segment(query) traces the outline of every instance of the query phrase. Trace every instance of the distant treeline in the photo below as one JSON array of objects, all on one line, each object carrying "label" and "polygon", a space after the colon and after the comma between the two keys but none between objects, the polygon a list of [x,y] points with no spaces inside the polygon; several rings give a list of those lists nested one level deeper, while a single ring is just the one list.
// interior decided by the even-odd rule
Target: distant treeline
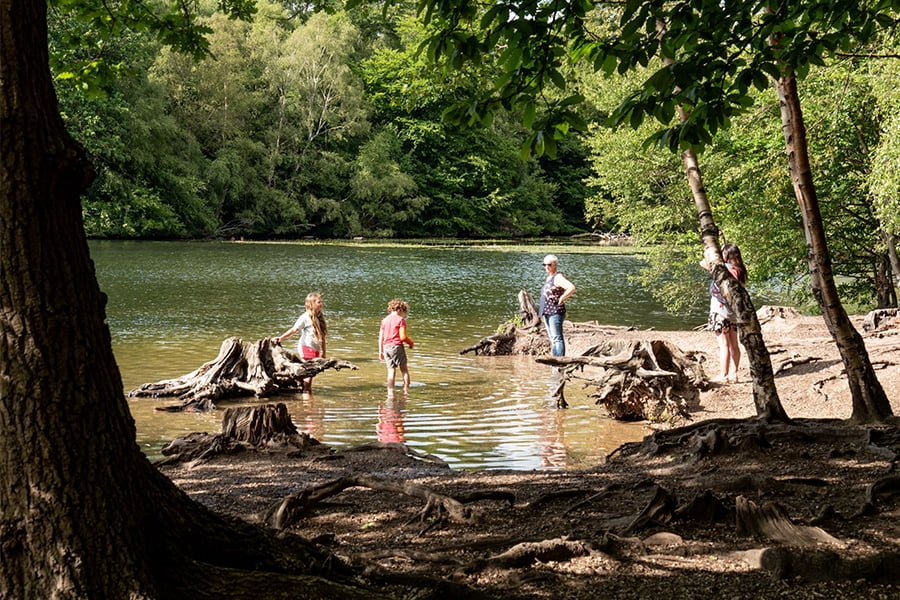
[{"label": "distant treeline", "polygon": [[[419,47],[428,34],[407,2],[384,7],[362,3],[350,11],[313,12],[311,4],[260,2],[253,21],[229,20],[208,7],[210,57],[202,61],[164,49],[149,36],[124,29],[94,45],[118,71],[115,77],[84,78],[93,63],[84,49],[97,33],[66,17],[62,5],[50,7],[51,45],[62,112],[71,133],[87,148],[98,175],[82,206],[89,236],[125,238],[304,238],[391,237],[520,238],[599,231],[626,233],[651,250],[641,277],[655,296],[677,311],[701,300],[704,274],[696,266],[699,247],[696,217],[678,155],[644,145],[656,126],[646,122],[636,129],[608,130],[602,120],[643,77],[640,72],[606,78],[589,70],[571,73],[586,101],[576,107],[589,129],[558,136],[556,158],[523,156],[524,122],[540,121],[542,107],[560,98],[540,97],[536,116],[497,111],[464,127],[448,124],[445,113],[460,115],[460,103],[487,93],[496,67],[488,62],[447,73],[431,64]],[[814,69],[801,85],[817,190],[843,292],[862,307],[891,302],[891,274],[886,242],[900,232],[900,212],[885,208],[900,188],[900,61],[869,59],[862,54]],[[747,110],[705,148],[700,158],[707,191],[725,238],[741,245],[755,287],[778,281],[778,291],[797,304],[809,300],[806,245],[786,166],[777,97],[764,89]],[[888,38],[871,56],[898,54],[898,41]],[[74,78],[64,65],[76,65],[80,76]]]},{"label": "distant treeline", "polygon": [[[103,95],[92,95],[60,79],[59,94],[70,131],[89,149],[99,174],[83,206],[88,235],[99,237],[348,237],[491,236],[510,237],[573,233],[588,230],[584,211],[588,149],[577,136],[567,139],[556,162],[522,157],[522,127],[506,115],[478,128],[457,128],[442,121],[442,113],[458,100],[476,92],[483,79],[477,72],[444,76],[416,52],[424,34],[408,9],[383,18],[380,8],[344,13],[291,14],[282,5],[260,2],[254,22],[240,22],[216,14],[207,18],[211,56],[201,62],[161,48],[148,37],[126,32],[105,48],[107,62],[113,53],[122,66],[121,76],[103,85]],[[57,52],[65,52],[67,35],[91,35],[56,14],[52,24]]]}]

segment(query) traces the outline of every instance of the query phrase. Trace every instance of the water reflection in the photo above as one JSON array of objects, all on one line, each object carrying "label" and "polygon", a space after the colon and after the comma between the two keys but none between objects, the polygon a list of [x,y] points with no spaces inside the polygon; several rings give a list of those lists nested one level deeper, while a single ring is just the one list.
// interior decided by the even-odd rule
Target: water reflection
[{"label": "water reflection", "polygon": [[545,468],[555,468],[560,469],[572,466],[573,461],[570,456],[566,442],[565,422],[564,411],[547,409],[543,414],[539,436],[541,441],[541,466]]},{"label": "water reflection", "polygon": [[401,396],[399,397],[392,397],[387,399],[379,405],[378,418],[376,429],[378,441],[382,443],[404,443],[406,440],[403,420],[404,416],[406,399]]},{"label": "water reflection", "polygon": [[326,414],[324,405],[317,400],[316,394],[305,397],[301,394],[300,406],[303,408],[299,411],[297,416],[292,414],[292,419],[299,430],[306,433],[315,439],[321,442],[327,442],[325,422]]},{"label": "water reflection", "polygon": [[[284,322],[294,319],[308,290],[321,290],[328,306],[330,355],[357,364],[359,371],[326,372],[316,377],[315,393],[311,399],[289,396],[262,400],[285,402],[299,429],[334,446],[400,439],[418,450],[442,457],[455,468],[559,469],[595,464],[623,442],[635,440],[646,433],[641,425],[611,422],[575,384],[565,390],[570,409],[559,412],[549,395],[551,368],[537,364],[529,357],[482,357],[458,355],[517,311],[516,294],[523,287],[535,293],[543,275],[538,272],[545,247],[535,252],[321,246],[277,244],[159,243],[105,242],[90,245],[101,286],[109,297],[108,320],[126,391],[143,383],[183,375],[216,356],[222,340],[233,335],[252,340],[281,333]],[[572,319],[666,328],[686,326],[668,316],[628,279],[640,261],[628,256],[570,255],[558,250],[569,271],[578,274],[579,293],[570,310]],[[411,302],[409,321],[417,344],[408,356],[414,381],[408,398],[385,401],[384,368],[376,354],[377,329],[387,300],[400,296]],[[138,442],[152,458],[168,440],[195,431],[218,431],[222,413],[179,415],[153,410],[169,401],[133,400],[129,403],[138,429]],[[258,402],[251,399],[222,406]]]}]

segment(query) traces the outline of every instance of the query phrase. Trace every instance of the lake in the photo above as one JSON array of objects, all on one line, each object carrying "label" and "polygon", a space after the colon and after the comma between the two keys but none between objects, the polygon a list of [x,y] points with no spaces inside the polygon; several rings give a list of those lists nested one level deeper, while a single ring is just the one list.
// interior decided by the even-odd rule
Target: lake
[{"label": "lake", "polygon": [[[115,353],[126,392],[142,383],[181,376],[216,356],[221,342],[232,335],[251,340],[283,334],[302,312],[307,292],[322,291],[329,328],[328,356],[353,362],[360,370],[323,373],[315,378],[313,397],[281,396],[299,429],[336,448],[371,441],[401,441],[418,450],[440,456],[455,468],[568,469],[595,465],[620,444],[646,435],[645,426],[610,421],[578,385],[567,386],[570,409],[560,411],[548,396],[549,370],[529,357],[477,357],[458,353],[494,331],[517,312],[516,292],[525,287],[535,299],[544,276],[541,257],[550,250],[560,257],[560,269],[579,289],[568,305],[570,320],[682,330],[706,319],[702,313],[683,320],[669,315],[629,278],[641,266],[638,256],[589,252],[581,247],[442,247],[358,244],[92,241],[90,246],[100,284],[109,299],[107,314]],[[389,300],[398,296],[410,302],[409,334],[417,343],[409,355],[413,385],[408,398],[388,402],[384,385],[385,369],[377,359],[378,326]],[[194,431],[218,432],[222,412],[202,414],[165,413],[153,410],[174,400],[129,399],[140,445],[149,457],[156,458],[167,441]],[[223,407],[260,401],[249,399],[223,402]],[[287,339],[284,347],[296,350],[296,338]]]}]

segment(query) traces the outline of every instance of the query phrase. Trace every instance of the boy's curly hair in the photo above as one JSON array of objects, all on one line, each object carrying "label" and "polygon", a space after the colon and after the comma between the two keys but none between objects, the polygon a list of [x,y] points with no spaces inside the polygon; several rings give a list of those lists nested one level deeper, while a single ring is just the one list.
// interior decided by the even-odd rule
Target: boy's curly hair
[{"label": "boy's curly hair", "polygon": [[408,303],[400,299],[393,299],[388,302],[387,308],[389,312],[407,313],[409,311],[409,307]]}]

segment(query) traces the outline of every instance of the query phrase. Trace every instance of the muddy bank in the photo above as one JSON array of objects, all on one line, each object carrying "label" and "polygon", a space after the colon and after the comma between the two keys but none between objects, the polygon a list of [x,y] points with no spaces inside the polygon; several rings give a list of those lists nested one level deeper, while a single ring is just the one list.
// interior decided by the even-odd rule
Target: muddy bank
[{"label": "muddy bank", "polygon": [[[895,427],[858,428],[839,422],[850,415],[850,402],[837,353],[820,317],[775,318],[762,326],[772,356],[779,393],[789,416],[802,420],[792,432],[747,426],[754,413],[746,362],[741,367],[739,383],[704,389],[692,415],[694,430],[624,448],[608,461],[589,470],[565,472],[459,471],[409,455],[395,445],[342,453],[321,445],[302,452],[236,453],[199,464],[161,467],[190,496],[218,511],[256,522],[287,496],[342,478],[361,476],[414,485],[466,506],[465,518],[434,508],[422,497],[389,488],[350,487],[305,510],[285,531],[316,540],[375,578],[399,575],[450,581],[496,598],[681,598],[710,596],[733,598],[900,597],[896,566],[900,525],[894,470],[900,435]],[[867,347],[896,414],[900,412],[900,331],[865,334]],[[653,332],[652,336],[697,353],[708,373],[717,371],[715,341],[709,332]],[[643,339],[649,332],[607,328],[582,334],[569,329],[570,355],[610,334],[622,339]],[[384,587],[383,591],[406,594],[401,587]],[[715,427],[702,421],[720,419]]]}]

